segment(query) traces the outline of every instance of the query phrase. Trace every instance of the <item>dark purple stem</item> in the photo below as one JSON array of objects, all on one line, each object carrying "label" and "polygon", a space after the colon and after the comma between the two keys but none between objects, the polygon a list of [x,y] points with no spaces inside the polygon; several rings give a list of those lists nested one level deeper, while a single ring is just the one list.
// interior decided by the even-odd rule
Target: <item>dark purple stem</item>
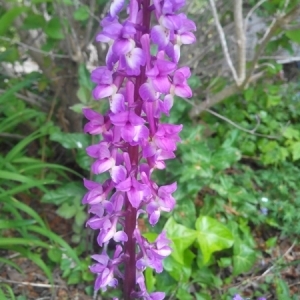
[{"label": "dark purple stem", "polygon": [[[127,258],[125,264],[124,291],[124,300],[132,300],[131,293],[135,291],[136,281],[136,241],[133,235],[134,231],[136,227],[137,217],[137,210],[132,206],[127,197],[126,198],[126,203],[125,207],[126,211],[125,224],[125,231],[128,237],[128,240],[125,244],[125,251]],[[149,33],[150,23],[150,18],[151,14],[148,9],[150,4],[150,0],[139,0],[139,5],[143,10],[143,28],[146,28],[146,32]],[[136,78],[134,96],[134,102],[140,102],[141,100],[139,94],[139,90],[141,85],[146,81],[146,76],[145,74],[146,68],[142,66],[141,70],[141,74]],[[128,151],[133,169],[137,171],[138,166],[139,162],[139,146],[129,146]],[[141,110],[139,106],[137,106],[136,112],[139,116],[141,114]]]}]

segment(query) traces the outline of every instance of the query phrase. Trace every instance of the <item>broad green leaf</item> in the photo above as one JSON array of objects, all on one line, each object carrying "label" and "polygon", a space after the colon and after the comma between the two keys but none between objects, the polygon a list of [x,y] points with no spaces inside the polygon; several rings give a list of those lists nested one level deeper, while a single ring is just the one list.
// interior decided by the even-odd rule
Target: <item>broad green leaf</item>
[{"label": "broad green leaf", "polygon": [[145,277],[145,278],[147,289],[150,293],[151,292],[154,290],[156,280],[154,275],[153,274],[153,270],[150,268],[146,268],[145,273],[144,271]]},{"label": "broad green leaf", "polygon": [[213,218],[205,216],[202,216],[197,219],[196,223],[197,235],[197,239],[201,249],[203,256],[203,260],[205,264],[210,260],[211,256],[214,252],[229,248],[233,245],[234,240],[231,232],[225,225]]},{"label": "broad green leaf", "polygon": [[292,143],[291,147],[292,151],[293,159],[295,161],[299,159],[300,157],[300,142],[294,142],[296,143]]},{"label": "broad green leaf", "polygon": [[164,269],[164,270],[168,272],[176,281],[185,282],[187,282],[189,279],[191,275],[191,267],[186,266],[181,264],[178,262],[172,257],[168,257],[163,261]]},{"label": "broad green leaf", "polygon": [[76,163],[83,169],[88,171],[89,169],[90,171],[91,162],[91,158],[87,155],[85,150],[83,149],[78,149],[76,155]]},{"label": "broad green leaf", "polygon": [[68,149],[85,149],[89,144],[89,138],[86,134],[80,133],[67,133],[59,132],[55,132],[50,135],[50,139],[59,143],[65,148]]},{"label": "broad green leaf", "polygon": [[78,182],[70,182],[60,187],[55,190],[52,190],[43,195],[42,200],[43,203],[49,203],[57,205],[63,204],[65,202],[69,202],[73,203],[77,201],[80,202],[85,192],[85,190],[83,187],[82,183]]},{"label": "broad green leaf", "polygon": [[[70,109],[77,113],[82,114],[83,107],[84,108],[87,106],[84,104],[79,103],[77,104],[76,104],[70,107]],[[79,97],[80,101],[83,101],[80,99]]]},{"label": "broad green leaf", "polygon": [[197,232],[182,225],[178,224],[174,221],[173,217],[171,217],[167,222],[164,227],[167,233],[168,238],[172,239],[173,244],[172,249],[173,247],[172,257],[178,262],[183,265],[184,265],[184,251],[191,246],[194,242],[197,236]]},{"label": "broad green leaf", "polygon": [[59,18],[57,17],[53,17],[48,23],[44,31],[48,36],[54,39],[64,39],[64,36],[62,28],[63,25],[61,23]]},{"label": "broad green leaf", "polygon": [[64,203],[57,209],[56,213],[60,216],[66,219],[69,219],[75,216],[77,208],[75,207],[77,206],[68,203]]},{"label": "broad green leaf", "polygon": [[0,19],[0,36],[4,36],[7,31],[10,27],[15,19],[22,13],[27,11],[28,9],[27,7],[23,6],[16,6],[18,7],[13,7],[6,12]]},{"label": "broad green leaf", "polygon": [[43,28],[45,27],[47,23],[43,15],[31,13],[24,19],[22,28],[27,29],[36,29]]},{"label": "broad green leaf", "polygon": [[77,284],[81,282],[82,280],[81,276],[81,272],[79,271],[73,271],[68,278],[68,282],[67,280],[68,285]]},{"label": "broad green leaf", "polygon": [[90,79],[90,72],[87,68],[85,63],[84,65],[83,63],[79,65],[78,72],[80,86],[84,87],[89,91],[91,91],[94,85]]},{"label": "broad green leaf", "polygon": [[56,248],[53,248],[48,250],[47,254],[50,260],[56,263],[59,263],[61,260],[62,255],[62,251],[61,250]]},{"label": "broad green leaf", "polygon": [[248,272],[253,266],[256,260],[256,252],[251,248],[240,240],[236,240],[234,244],[234,250],[233,263],[234,267],[233,272],[235,276],[244,273]]},{"label": "broad green leaf", "polygon": [[79,21],[83,21],[87,20],[90,16],[89,11],[89,7],[85,5],[80,6],[74,13],[73,16],[75,20]]},{"label": "broad green leaf", "polygon": [[299,43],[300,43],[300,29],[296,29],[294,30],[290,30],[285,32],[285,35],[294,42]]},{"label": "broad green leaf", "polygon": [[282,130],[282,135],[286,138],[292,140],[290,139],[294,139],[298,140],[300,137],[300,131],[295,129],[292,127],[287,127]]},{"label": "broad green leaf", "polygon": [[75,219],[75,224],[78,226],[82,227],[85,222],[87,218],[87,215],[85,211],[81,210],[80,210],[76,212]]}]

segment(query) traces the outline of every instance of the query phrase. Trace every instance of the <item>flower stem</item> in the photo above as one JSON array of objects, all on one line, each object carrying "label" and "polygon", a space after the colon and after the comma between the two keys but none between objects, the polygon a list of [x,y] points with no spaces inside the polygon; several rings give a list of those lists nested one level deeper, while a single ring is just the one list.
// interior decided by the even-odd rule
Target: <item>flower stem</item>
[{"label": "flower stem", "polygon": [[[132,300],[131,293],[135,291],[136,279],[136,242],[135,238],[133,234],[136,227],[137,217],[137,209],[132,206],[127,196],[126,197],[126,202],[125,207],[126,211],[125,224],[125,228],[124,230],[128,237],[128,241],[124,245],[125,249],[125,253],[128,257],[125,263],[124,292],[124,300]],[[143,25],[146,29],[147,33],[149,32],[150,22],[150,14],[148,8],[150,4],[150,0],[138,0],[140,6],[142,3],[143,11]],[[137,77],[135,82],[134,97],[134,101],[137,102],[141,101],[139,94],[139,90],[141,85],[146,81],[146,75],[145,77],[146,68],[142,66],[141,70],[141,74]],[[128,151],[132,167],[132,168],[136,173],[139,163],[139,146],[129,146]],[[138,105],[135,111],[139,116],[141,113],[141,106]]]}]

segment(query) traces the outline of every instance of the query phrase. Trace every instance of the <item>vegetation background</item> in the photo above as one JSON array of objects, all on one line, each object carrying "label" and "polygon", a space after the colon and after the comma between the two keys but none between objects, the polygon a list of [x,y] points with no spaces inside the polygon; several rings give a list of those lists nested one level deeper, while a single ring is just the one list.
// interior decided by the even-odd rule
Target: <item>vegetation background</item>
[{"label": "vegetation background", "polygon": [[[177,98],[170,118],[165,121],[185,124],[176,160],[170,162],[165,172],[157,172],[157,178],[161,183],[178,182],[177,205],[174,213],[164,215],[157,228],[150,228],[145,219],[139,221],[145,235],[150,239],[155,238],[158,231],[164,227],[173,243],[173,253],[165,262],[165,271],[155,277],[150,270],[146,270],[147,285],[150,290],[166,291],[167,299],[230,300],[236,292],[252,300],[264,295],[268,299],[295,300],[300,298],[300,244],[300,192],[299,188],[300,172],[300,0],[287,0],[187,0],[187,12],[197,25],[197,43],[184,49],[181,64],[191,66],[193,73],[190,82],[195,96],[190,100]],[[92,84],[89,78],[90,71],[97,66],[103,65],[107,49],[93,40],[99,29],[99,22],[108,9],[109,0],[0,0],[0,299],[111,299],[118,291],[95,294],[92,287],[94,278],[89,272],[90,254],[98,251],[90,231],[85,228],[86,210],[81,204],[83,194],[82,177],[91,177],[89,170],[90,161],[84,150],[94,139],[82,133],[83,123],[81,108],[88,106],[101,111],[106,109],[104,102],[94,102],[91,97]]]}]

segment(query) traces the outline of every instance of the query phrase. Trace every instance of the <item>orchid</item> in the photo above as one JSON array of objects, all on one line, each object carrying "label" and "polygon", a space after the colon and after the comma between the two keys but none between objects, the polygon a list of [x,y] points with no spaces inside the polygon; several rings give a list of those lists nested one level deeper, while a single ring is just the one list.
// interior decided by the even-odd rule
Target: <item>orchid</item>
[{"label": "orchid", "polygon": [[[137,224],[138,217],[144,214],[152,227],[160,220],[161,212],[171,212],[176,202],[172,194],[176,191],[177,183],[159,186],[152,180],[153,170],[166,168],[165,160],[174,158],[182,126],[160,122],[161,115],[169,115],[174,102],[174,96],[191,97],[192,93],[187,81],[191,74],[188,67],[178,68],[181,44],[192,44],[196,40],[193,32],[196,28],[195,23],[187,18],[186,14],[178,12],[185,4],[185,0],[130,0],[127,8],[128,18],[122,22],[117,15],[125,8],[125,0],[112,0],[108,13],[101,23],[102,29],[96,36],[96,41],[109,44],[105,66],[98,67],[91,74],[91,79],[96,85],[93,91],[93,98],[98,101],[109,100],[109,110],[105,115],[86,107],[83,112],[88,121],[84,128],[84,132],[93,135],[101,135],[101,141],[86,148],[86,152],[94,161],[91,167],[92,174],[109,173],[110,179],[100,183],[85,179],[84,184],[88,191],[81,202],[89,206],[91,216],[86,225],[98,232],[97,242],[103,249],[101,254],[96,254],[91,257],[97,262],[89,268],[96,274],[95,290],[105,290],[109,287],[116,287],[121,279],[124,287],[124,299],[145,299],[160,300],[165,298],[165,294],[161,292],[147,293],[143,271],[149,267],[159,273],[163,271],[163,259],[171,254],[170,242],[164,232],[158,235],[154,243],[150,243],[143,235]],[[108,243],[112,239],[118,244],[111,259],[108,249]],[[151,42],[157,47],[155,55],[150,50]],[[151,14],[157,23],[151,28]],[[125,274],[120,273],[119,267],[124,264]]]}]

